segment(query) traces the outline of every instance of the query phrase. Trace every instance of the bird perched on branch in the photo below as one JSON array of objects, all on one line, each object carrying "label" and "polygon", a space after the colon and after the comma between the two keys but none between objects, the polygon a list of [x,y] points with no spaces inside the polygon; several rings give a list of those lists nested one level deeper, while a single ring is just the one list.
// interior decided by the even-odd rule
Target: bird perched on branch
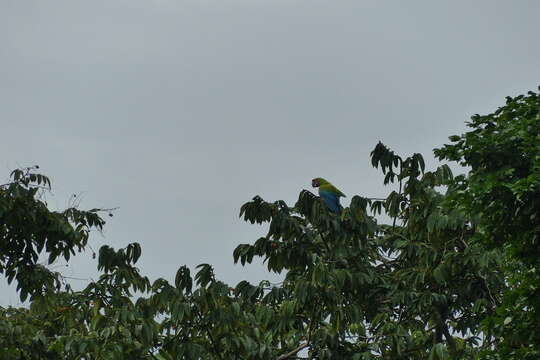
[{"label": "bird perched on branch", "polygon": [[312,187],[318,187],[319,196],[323,199],[328,209],[332,212],[339,214],[341,211],[342,207],[339,200],[340,197],[347,197],[342,192],[329,182],[322,178],[316,178],[312,180]]}]

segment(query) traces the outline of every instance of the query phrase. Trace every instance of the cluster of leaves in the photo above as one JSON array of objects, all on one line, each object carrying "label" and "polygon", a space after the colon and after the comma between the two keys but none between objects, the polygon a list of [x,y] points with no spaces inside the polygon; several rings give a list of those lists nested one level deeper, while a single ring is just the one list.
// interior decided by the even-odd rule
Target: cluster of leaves
[{"label": "cluster of leaves", "polygon": [[[104,225],[97,208],[87,212],[71,208],[62,212],[51,212],[40,198],[43,186],[50,187],[48,179],[28,169],[13,172],[13,181],[0,187],[0,270],[11,281],[16,279],[22,300],[31,295],[28,308],[0,308],[0,358],[5,359],[35,358],[46,359],[279,359],[424,359],[429,360],[514,357],[533,358],[538,331],[527,334],[527,330],[538,329],[537,248],[525,251],[538,240],[538,125],[538,94],[510,99],[505,107],[486,117],[473,117],[473,132],[450,139],[457,143],[435,151],[441,159],[457,160],[472,168],[470,174],[454,177],[446,164],[428,172],[421,154],[403,158],[379,142],[371,154],[372,164],[384,173],[384,183],[395,188],[384,201],[355,195],[339,216],[329,212],[321,198],[304,189],[293,207],[282,201],[268,202],[257,196],[242,206],[240,214],[248,223],[267,224],[268,232],[253,243],[239,245],[232,254],[235,262],[247,266],[257,258],[263,258],[270,272],[285,273],[282,284],[239,282],[234,288],[217,279],[211,264],[200,264],[194,277],[186,266],[180,267],[173,284],[161,278],[152,282],[135,267],[142,250],[136,242],[119,251],[105,245],[99,250],[98,267],[102,274],[80,291],[59,287],[59,276],[36,262],[41,253],[49,254],[49,263],[62,256],[67,262],[71,255],[86,248],[89,232]],[[383,213],[392,218],[391,224],[378,224],[374,216]],[[503,159],[492,155],[501,148]]]},{"label": "cluster of leaves", "polygon": [[22,302],[29,296],[33,297],[59,288],[61,284],[59,274],[50,271],[37,261],[42,253],[48,256],[47,264],[51,264],[58,258],[62,257],[67,261],[78,251],[83,250],[87,244],[89,233],[92,229],[101,229],[105,223],[98,214],[99,208],[88,211],[81,211],[73,207],[60,212],[49,210],[46,203],[40,199],[42,190],[50,189],[50,181],[47,177],[34,172],[37,167],[14,170],[11,174],[11,181],[0,186],[0,273],[5,275],[9,283],[16,280]]},{"label": "cluster of leaves", "polygon": [[[257,197],[242,207],[242,214],[247,221],[254,223],[269,222],[269,233],[254,243],[239,246],[234,253],[235,261],[250,262],[255,255],[264,257],[271,271],[287,271],[283,287],[295,307],[295,318],[304,319],[295,330],[304,334],[312,358],[355,358],[364,359],[387,358],[456,358],[470,356],[481,348],[490,346],[490,336],[480,337],[480,322],[493,313],[504,284],[503,274],[499,271],[501,258],[496,250],[487,251],[481,244],[471,240],[475,230],[463,212],[443,206],[447,195],[437,192],[437,188],[451,185],[453,178],[449,166],[442,166],[431,172],[425,172],[423,157],[419,153],[403,159],[379,142],[372,154],[372,164],[382,169],[387,183],[399,182],[399,191],[392,191],[385,201],[375,201],[355,196],[340,218],[328,213],[320,199],[306,191],[302,192],[294,208],[287,208],[283,202],[268,203]],[[382,211],[395,218],[393,225],[378,225],[368,213]]]},{"label": "cluster of leaves", "polygon": [[455,161],[471,168],[470,172],[455,183],[455,190],[447,205],[458,208],[473,219],[477,229],[475,238],[489,248],[499,249],[507,258],[505,271],[508,288],[505,292],[503,302],[497,310],[497,315],[486,321],[486,328],[496,336],[496,353],[506,358],[525,359],[536,359],[540,357],[540,148],[540,94],[534,92],[506,99],[506,104],[492,114],[473,116],[468,124],[472,130],[460,136],[450,136],[452,143],[434,151],[440,159]]},{"label": "cluster of leaves", "polygon": [[[389,182],[399,182],[401,191],[391,193],[386,201],[374,201],[356,195],[340,217],[328,212],[323,202],[309,191],[303,190],[293,208],[280,201],[269,203],[257,196],[241,208],[241,217],[252,223],[269,223],[268,233],[253,244],[241,244],[233,253],[234,260],[244,265],[253,261],[254,257],[264,257],[270,271],[286,273],[283,283],[274,285],[264,281],[257,285],[242,281],[233,288],[217,280],[210,265],[203,263],[194,278],[187,267],[180,267],[173,285],[161,278],[152,283],[134,267],[142,252],[137,243],[117,251],[105,245],[99,251],[98,268],[104,273],[80,292],[54,290],[33,294],[30,309],[6,309],[0,318],[7,323],[5,340],[0,341],[5,359],[16,358],[22,354],[38,354],[42,357],[97,358],[116,359],[129,358],[188,359],[208,358],[283,359],[294,357],[304,348],[311,358],[325,359],[348,358],[360,359],[395,358],[441,359],[469,354],[477,343],[478,323],[492,312],[493,293],[497,294],[502,285],[500,275],[492,270],[498,266],[496,256],[468,243],[471,231],[461,213],[445,211],[440,205],[445,196],[436,192],[434,188],[448,183],[452,175],[445,166],[433,172],[424,172],[423,158],[418,154],[403,160],[380,143],[372,153],[373,165],[381,167]],[[378,225],[370,213],[383,210],[395,217],[400,225]],[[77,227],[64,211],[64,219],[74,231]],[[143,294],[134,302],[133,291]],[[391,164],[397,164],[399,171],[394,171]]]}]

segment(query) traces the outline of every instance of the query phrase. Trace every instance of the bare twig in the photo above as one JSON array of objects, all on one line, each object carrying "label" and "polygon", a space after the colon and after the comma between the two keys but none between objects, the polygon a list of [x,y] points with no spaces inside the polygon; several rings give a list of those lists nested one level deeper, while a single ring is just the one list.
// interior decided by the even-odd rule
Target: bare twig
[{"label": "bare twig", "polygon": [[[403,172],[403,165],[401,159],[400,160],[400,172],[399,189],[399,195],[401,199],[402,191],[402,184],[403,178],[402,180],[401,176]],[[394,229],[396,224],[397,214],[394,217],[393,222],[392,229]]]},{"label": "bare twig", "polygon": [[309,342],[307,342],[305,343],[300,345],[294,349],[289,352],[278,357],[276,360],[284,360],[294,355],[305,348],[309,346]]}]

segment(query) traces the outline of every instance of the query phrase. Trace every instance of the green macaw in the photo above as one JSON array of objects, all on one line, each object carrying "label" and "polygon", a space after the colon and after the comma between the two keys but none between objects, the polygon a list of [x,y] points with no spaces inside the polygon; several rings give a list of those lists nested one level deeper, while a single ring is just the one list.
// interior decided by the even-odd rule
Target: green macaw
[{"label": "green macaw", "polygon": [[323,199],[328,209],[332,212],[339,214],[341,211],[342,207],[339,200],[340,197],[345,197],[347,196],[325,179],[321,178],[316,178],[312,180],[312,187],[318,187],[319,196]]}]

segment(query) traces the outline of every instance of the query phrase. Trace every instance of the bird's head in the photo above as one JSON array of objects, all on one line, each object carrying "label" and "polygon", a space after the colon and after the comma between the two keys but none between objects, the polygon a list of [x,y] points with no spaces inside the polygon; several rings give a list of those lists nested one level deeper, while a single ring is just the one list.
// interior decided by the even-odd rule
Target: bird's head
[{"label": "bird's head", "polygon": [[314,178],[312,181],[312,187],[318,187],[320,186],[328,183],[325,179],[321,178]]}]

